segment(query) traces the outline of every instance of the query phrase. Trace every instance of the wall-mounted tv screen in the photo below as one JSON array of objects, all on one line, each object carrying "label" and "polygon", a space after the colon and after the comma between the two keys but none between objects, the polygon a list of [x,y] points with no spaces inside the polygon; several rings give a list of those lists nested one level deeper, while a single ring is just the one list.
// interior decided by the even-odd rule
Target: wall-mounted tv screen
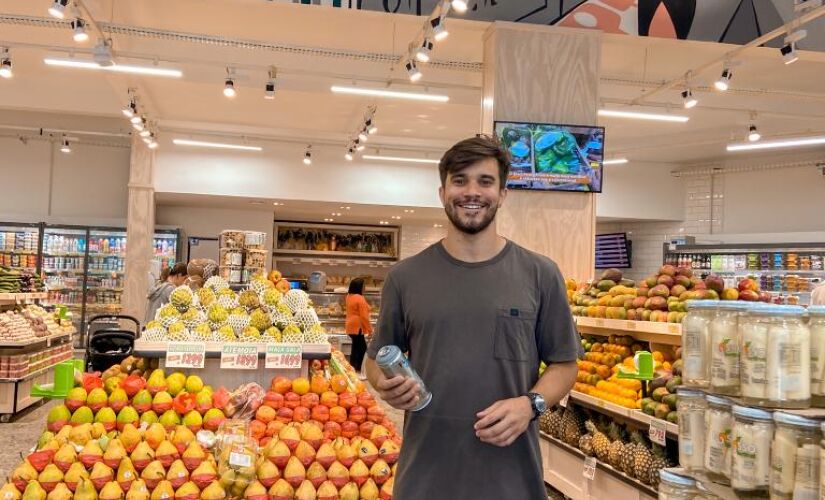
[{"label": "wall-mounted tv screen", "polygon": [[595,269],[620,268],[631,268],[632,256],[632,243],[627,237],[627,233],[596,234],[595,247]]},{"label": "wall-mounted tv screen", "polygon": [[496,121],[495,126],[495,133],[511,155],[511,169],[506,188],[545,191],[567,191],[600,193],[602,189],[604,149],[604,127],[588,126],[508,122]]}]

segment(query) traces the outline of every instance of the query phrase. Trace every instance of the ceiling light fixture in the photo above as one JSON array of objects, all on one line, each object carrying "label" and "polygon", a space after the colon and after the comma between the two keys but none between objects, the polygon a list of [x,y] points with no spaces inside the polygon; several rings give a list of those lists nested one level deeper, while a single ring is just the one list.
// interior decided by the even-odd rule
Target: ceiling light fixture
[{"label": "ceiling light fixture", "polygon": [[716,89],[723,92],[728,90],[730,81],[732,77],[732,70],[725,66],[722,73],[719,78],[714,84]]},{"label": "ceiling light fixture", "polygon": [[432,30],[433,37],[435,41],[442,41],[448,37],[449,33],[446,27],[446,16],[441,16],[434,18],[430,21]]},{"label": "ceiling light fixture", "polygon": [[306,149],[305,154],[303,159],[303,163],[306,165],[311,165],[312,162],[311,145],[308,145]]},{"label": "ceiling light fixture", "polygon": [[225,80],[225,85],[223,91],[223,95],[228,98],[234,98],[237,94],[234,87],[234,83],[233,79],[229,78]]},{"label": "ceiling light fixture", "polygon": [[56,18],[60,19],[64,19],[65,15],[65,10],[69,0],[55,0],[52,5],[48,10],[49,14]]},{"label": "ceiling light fixture", "polygon": [[135,114],[130,118],[130,122],[133,124],[137,124],[141,122],[142,118],[140,115]]},{"label": "ceiling light fixture", "polygon": [[146,121],[145,117],[135,117],[139,119],[136,122],[134,118],[130,120],[134,129],[138,131],[142,131],[145,127]]},{"label": "ceiling light fixture", "polygon": [[683,100],[683,105],[685,109],[690,109],[694,107],[698,104],[698,100],[694,97],[691,89],[686,89],[681,93]]},{"label": "ceiling light fixture", "polygon": [[68,154],[72,152],[70,145],[69,140],[64,137],[66,136],[63,136],[61,149],[59,150],[63,153]]},{"label": "ceiling light fixture", "polygon": [[408,92],[379,89],[374,89],[358,87],[351,87],[332,85],[331,92],[358,95],[415,100],[438,102],[449,102],[449,96],[416,92]]},{"label": "ceiling light fixture", "polygon": [[369,134],[373,134],[377,133],[378,129],[376,125],[373,122],[371,118],[367,119],[365,125],[367,130]]},{"label": "ceiling light fixture", "polygon": [[756,126],[752,123],[749,128],[748,139],[751,142],[755,142],[760,140],[761,139],[761,135],[758,131]]},{"label": "ceiling light fixture", "polygon": [[12,63],[9,50],[8,48],[0,48],[0,77],[8,79],[13,76]]},{"label": "ceiling light fixture", "polygon": [[425,37],[421,45],[415,51],[415,58],[420,62],[426,63],[430,61],[430,53],[433,48],[433,43],[430,39]]},{"label": "ceiling light fixture", "polygon": [[761,141],[750,143],[729,144],[726,150],[730,152],[768,149],[773,149],[799,147],[813,146],[825,144],[825,136],[817,136],[813,137],[802,137],[769,141]]},{"label": "ceiling light fixture", "polygon": [[629,162],[630,161],[626,158],[614,158],[616,159],[605,160],[601,163],[604,165],[612,165],[625,164]]},{"label": "ceiling light fixture", "polygon": [[173,139],[173,143],[176,145],[185,146],[200,147],[220,149],[227,149],[249,151],[262,151],[262,147],[225,143],[221,143],[180,139]]},{"label": "ceiling light fixture", "polygon": [[273,66],[270,67],[268,75],[269,79],[265,86],[265,93],[264,98],[272,101],[275,97],[275,82],[277,75],[277,69]]},{"label": "ceiling light fixture", "polygon": [[411,82],[416,82],[420,80],[423,75],[417,67],[416,61],[412,60],[408,60],[405,65],[405,67]]},{"label": "ceiling light fixture", "polygon": [[130,118],[134,117],[137,112],[135,100],[130,100],[129,104],[126,105],[122,110],[123,115],[128,118]]},{"label": "ceiling light fixture", "polygon": [[602,116],[620,118],[637,119],[684,123],[690,120],[688,116],[652,113],[628,111],[604,109],[600,109],[597,115]]},{"label": "ceiling light fixture", "polygon": [[145,129],[138,134],[142,137],[148,138],[150,135],[151,137],[151,131],[147,130],[149,129]]},{"label": "ceiling light fixture", "polygon": [[179,78],[183,76],[182,71],[174,69],[169,69],[154,67],[115,64],[108,66],[103,66],[96,62],[72,59],[46,58],[43,63],[51,66],[66,67],[84,69],[101,70],[119,73],[140,74],[140,75],[170,77]]},{"label": "ceiling light fixture", "polygon": [[368,160],[385,161],[407,162],[418,163],[436,164],[440,163],[440,160],[434,159],[421,158],[405,157],[385,156],[381,155],[363,155],[363,158]]},{"label": "ceiling light fixture", "polygon": [[89,40],[89,36],[86,30],[86,25],[85,21],[81,18],[77,18],[72,21],[73,35],[73,40],[78,43],[82,43]]},{"label": "ceiling light fixture", "polygon": [[353,148],[350,147],[347,152],[344,156],[347,161],[352,161],[354,152]]},{"label": "ceiling light fixture", "polygon": [[366,128],[358,133],[358,137],[359,141],[364,142],[366,142],[368,139],[368,134],[366,130]]}]

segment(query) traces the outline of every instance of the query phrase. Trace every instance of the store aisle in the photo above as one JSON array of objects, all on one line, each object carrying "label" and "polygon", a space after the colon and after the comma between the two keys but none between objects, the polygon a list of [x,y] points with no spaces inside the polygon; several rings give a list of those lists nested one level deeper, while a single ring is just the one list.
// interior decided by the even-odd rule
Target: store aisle
[{"label": "store aisle", "polygon": [[0,443],[4,443],[0,455],[0,478],[6,478],[20,462],[21,458],[36,444],[38,439],[45,428],[45,422],[49,411],[57,402],[50,401],[33,409],[12,422],[0,425]]}]

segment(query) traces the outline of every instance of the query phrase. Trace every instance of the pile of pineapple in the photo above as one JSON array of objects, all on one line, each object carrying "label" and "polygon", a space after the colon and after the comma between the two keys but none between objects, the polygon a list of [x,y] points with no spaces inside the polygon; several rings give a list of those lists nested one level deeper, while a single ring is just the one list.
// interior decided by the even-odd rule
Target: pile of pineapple
[{"label": "pile of pineapple", "polygon": [[159,309],[154,320],[148,323],[141,339],[148,341],[199,341],[268,343],[273,342],[302,343],[328,343],[327,336],[306,292],[294,289],[283,293],[275,288],[272,282],[263,277],[255,277],[248,288],[237,294],[222,277],[212,276],[205,282],[204,287],[194,292],[186,285],[177,287],[170,296],[170,302]]},{"label": "pile of pineapple", "polygon": [[623,473],[655,488],[659,483],[659,470],[675,465],[675,461],[670,460],[666,448],[652,442],[638,429],[626,428],[598,412],[589,413],[569,402],[567,408],[558,407],[547,411],[540,417],[540,427],[542,431],[574,447]]}]

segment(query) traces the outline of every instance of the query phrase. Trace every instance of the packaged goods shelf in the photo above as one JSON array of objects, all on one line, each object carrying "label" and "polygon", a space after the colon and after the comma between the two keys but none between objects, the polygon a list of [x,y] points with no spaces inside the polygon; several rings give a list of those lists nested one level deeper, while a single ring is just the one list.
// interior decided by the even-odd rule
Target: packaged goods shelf
[{"label": "packaged goods shelf", "polygon": [[630,335],[639,340],[679,346],[681,342],[681,324],[625,320],[594,318],[578,316],[574,317],[579,333],[607,336],[613,334],[625,334]]},{"label": "packaged goods shelf", "polygon": [[47,292],[34,292],[32,293],[0,293],[0,304],[12,304],[32,300],[38,300],[47,298]]},{"label": "packaged goods shelf", "polygon": [[637,409],[631,409],[576,391],[569,392],[569,399],[589,408],[641,424],[643,427],[648,428],[654,419],[664,424],[668,435],[675,438],[678,436],[678,425],[670,422],[655,418]]},{"label": "packaged goods shelf", "polygon": [[0,378],[0,383],[4,383],[21,382],[38,376],[54,368],[58,364],[66,360],[64,359],[44,367],[20,377],[12,378]]},{"label": "packaged goods shelf", "polygon": [[0,349],[5,348],[14,348],[25,347],[46,342],[50,344],[53,341],[65,337],[74,335],[77,330],[73,327],[64,330],[64,332],[49,336],[46,336],[19,342],[7,341],[0,341]]},{"label": "packaged goods shelf", "polygon": [[754,270],[744,269],[746,270],[724,271],[716,271],[710,270],[711,274],[728,275],[740,275],[744,276],[752,274],[788,274],[811,275],[825,275],[825,270],[801,270],[779,269],[768,269]]}]

